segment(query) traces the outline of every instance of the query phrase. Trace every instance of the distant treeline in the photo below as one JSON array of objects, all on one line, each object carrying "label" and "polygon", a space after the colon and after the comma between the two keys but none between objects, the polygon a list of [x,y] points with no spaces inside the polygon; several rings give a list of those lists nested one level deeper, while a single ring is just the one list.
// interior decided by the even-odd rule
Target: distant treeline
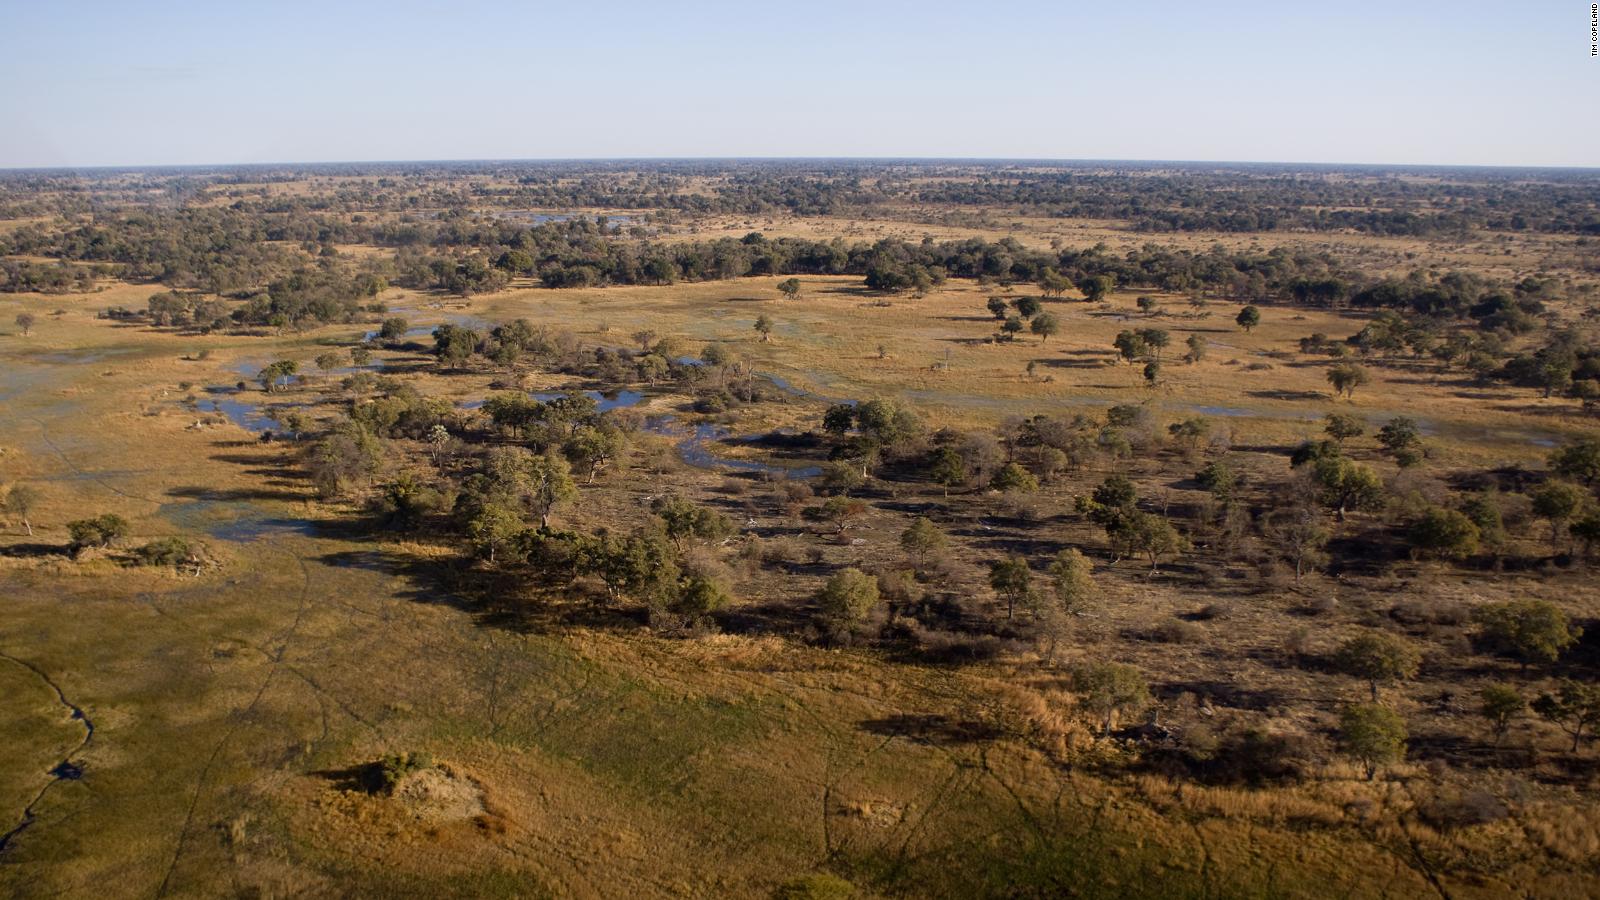
[{"label": "distant treeline", "polygon": [[[1048,216],[1118,220],[1144,232],[1354,231],[1390,235],[1455,234],[1474,229],[1600,234],[1600,173],[1586,170],[1492,169],[1035,162],[901,162],[841,161],[646,161],[624,162],[406,164],[113,171],[97,173],[27,172],[0,174],[0,217],[79,216],[126,208],[173,209],[211,194],[255,205],[259,212],[286,212],[299,205],[327,212],[364,213],[449,208],[488,210],[603,208],[705,214],[871,215],[903,207],[1001,208]],[[265,185],[304,179],[310,174],[336,179],[313,196],[273,194]]]}]

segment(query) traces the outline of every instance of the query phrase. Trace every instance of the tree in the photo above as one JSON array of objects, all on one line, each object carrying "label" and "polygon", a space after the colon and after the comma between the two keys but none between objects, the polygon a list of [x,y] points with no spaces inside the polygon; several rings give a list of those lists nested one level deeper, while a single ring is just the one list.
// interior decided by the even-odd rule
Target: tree
[{"label": "tree", "polygon": [[1587,485],[1593,485],[1600,480],[1600,438],[1585,437],[1550,454],[1549,463],[1552,470],[1562,477],[1577,480]]},{"label": "tree", "polygon": [[264,391],[272,393],[283,383],[298,372],[298,364],[292,360],[279,360],[268,365],[262,369],[258,375],[258,380],[261,384]]},{"label": "tree", "polygon": [[1377,437],[1379,442],[1396,461],[1400,467],[1406,468],[1420,463],[1425,454],[1421,440],[1421,431],[1416,421],[1408,417],[1395,417],[1380,428]]},{"label": "tree", "polygon": [[1141,296],[1136,299],[1136,306],[1144,316],[1151,316],[1159,311],[1159,302],[1154,298],[1147,296]]},{"label": "tree", "polygon": [[832,575],[818,594],[820,611],[824,622],[836,633],[848,633],[867,621],[881,600],[877,579],[856,568],[846,568]]},{"label": "tree", "polygon": [[1495,738],[1495,746],[1499,746],[1514,719],[1522,714],[1527,708],[1528,704],[1514,687],[1506,684],[1490,684],[1480,691],[1480,713],[1489,723]]},{"label": "tree", "polygon": [[1570,751],[1576,753],[1586,730],[1600,723],[1600,684],[1585,683],[1563,678],[1554,694],[1544,693],[1531,704],[1533,711],[1543,718],[1557,725],[1574,739]]},{"label": "tree", "polygon": [[314,361],[317,366],[325,374],[341,367],[343,363],[343,357],[339,354],[332,351],[328,351],[317,356]]},{"label": "tree", "polygon": [[1079,696],[1079,704],[1100,721],[1102,734],[1109,734],[1116,716],[1120,714],[1133,714],[1147,706],[1150,701],[1148,685],[1139,670],[1129,665],[1113,663],[1101,663],[1083,667],[1074,672],[1073,689]]},{"label": "tree", "polygon": [[1398,714],[1386,707],[1375,704],[1357,704],[1346,707],[1341,713],[1340,728],[1341,743],[1346,753],[1363,765],[1369,780],[1374,780],[1379,768],[1404,758],[1408,735],[1404,722]]},{"label": "tree", "polygon": [[368,429],[354,422],[347,422],[340,425],[310,448],[306,457],[307,465],[319,493],[325,497],[338,496],[354,483],[370,480],[380,469],[384,453],[382,441]]},{"label": "tree", "polygon": [[1115,280],[1113,276],[1104,274],[1087,277],[1079,281],[1078,286],[1088,302],[1097,303],[1105,299],[1115,286]]},{"label": "tree", "polygon": [[673,494],[658,498],[652,505],[652,512],[662,520],[665,534],[681,548],[685,540],[694,539],[709,541],[722,540],[736,531],[733,522],[724,515],[712,509],[694,503],[686,498]]},{"label": "tree", "polygon": [[1535,515],[1549,520],[1551,524],[1551,543],[1557,542],[1565,525],[1581,508],[1587,499],[1586,493],[1576,486],[1569,483],[1557,481],[1548,481],[1531,495],[1532,509]]},{"label": "tree", "polygon": [[1342,522],[1349,511],[1380,509],[1384,504],[1384,495],[1381,480],[1370,468],[1340,456],[1324,456],[1313,463],[1310,476],[1320,502],[1328,509],[1334,512],[1337,520]]},{"label": "tree", "polygon": [[24,336],[31,334],[31,331],[36,322],[35,316],[30,313],[24,312],[18,314],[15,318],[15,323],[21,330]]},{"label": "tree", "polygon": [[1205,338],[1199,334],[1189,335],[1185,342],[1188,349],[1183,358],[1187,364],[1196,364],[1205,358],[1208,346]]},{"label": "tree", "polygon": [[1030,323],[1030,329],[1033,334],[1040,336],[1042,345],[1050,337],[1058,333],[1060,328],[1060,321],[1053,313],[1045,312],[1035,316]]},{"label": "tree", "polygon": [[1118,333],[1113,342],[1114,347],[1124,361],[1130,364],[1148,354],[1148,348],[1143,336],[1137,332],[1126,330]]},{"label": "tree", "polygon": [[33,536],[30,518],[30,512],[37,506],[38,498],[37,492],[31,486],[23,484],[13,484],[0,497],[0,510],[17,517],[23,525],[28,536]]},{"label": "tree", "polygon": [[1029,319],[1037,315],[1041,311],[1041,306],[1039,302],[1036,298],[1028,296],[1020,296],[1012,301],[1012,305],[1020,316],[1025,319]]},{"label": "tree", "polygon": [[1243,307],[1236,317],[1236,324],[1248,333],[1261,323],[1261,315],[1259,309],[1251,304]]},{"label": "tree", "polygon": [[1017,601],[1022,601],[1026,605],[1030,603],[1033,597],[1032,578],[1031,570],[1026,559],[1019,555],[1012,555],[991,563],[989,581],[991,588],[1007,602],[1007,620],[1012,619]]},{"label": "tree", "polygon": [[1333,366],[1327,371],[1326,379],[1334,388],[1337,396],[1343,396],[1347,399],[1353,399],[1353,395],[1356,389],[1368,382],[1368,376],[1366,370],[1356,364],[1346,363]]},{"label": "tree", "polygon": [[948,548],[949,540],[946,534],[934,523],[925,517],[919,517],[903,531],[900,537],[900,545],[915,566],[920,570],[939,558]]},{"label": "tree", "polygon": [[957,488],[966,484],[969,477],[969,471],[965,460],[958,449],[949,445],[944,445],[935,449],[931,454],[928,465],[928,477],[942,487],[947,497],[951,488]]},{"label": "tree", "polygon": [[392,317],[384,319],[376,336],[381,342],[391,343],[403,340],[409,329],[409,322],[404,317]]},{"label": "tree", "polygon": [[822,426],[826,432],[836,435],[843,435],[854,427],[856,416],[856,406],[849,404],[836,404],[829,407],[824,414]]},{"label": "tree", "polygon": [[626,446],[625,434],[619,428],[607,421],[603,421],[598,425],[580,425],[566,443],[564,449],[568,457],[574,464],[587,469],[587,483],[593,483],[598,471],[622,454]]},{"label": "tree", "polygon": [[987,299],[986,307],[996,321],[1004,321],[1009,314],[1009,307],[1006,301],[1002,297],[994,296]]},{"label": "tree", "polygon": [[1014,315],[1010,315],[1001,323],[1001,328],[1006,340],[1014,340],[1017,334],[1024,330],[1024,325],[1020,317]]},{"label": "tree", "polygon": [[1092,572],[1093,568],[1090,560],[1076,548],[1068,548],[1057,554],[1050,564],[1049,573],[1052,579],[1052,589],[1059,611],[1065,614],[1076,615],[1086,610],[1092,601],[1095,591]]},{"label": "tree", "polygon": [[1293,564],[1296,584],[1300,584],[1304,572],[1326,562],[1327,556],[1323,551],[1330,537],[1320,518],[1311,506],[1300,504],[1268,513],[1264,534],[1279,550],[1282,557]]},{"label": "tree", "polygon": [[773,321],[766,315],[761,313],[755,321],[753,327],[761,336],[761,341],[766,342],[770,340],[770,335],[773,329]]},{"label": "tree", "polygon": [[513,542],[524,531],[526,524],[516,509],[506,503],[490,501],[480,506],[467,524],[467,534],[470,542],[481,556],[493,565],[499,552]]},{"label": "tree", "polygon": [[1478,526],[1464,513],[1451,509],[1435,506],[1429,508],[1406,532],[1414,554],[1441,559],[1464,559],[1476,553],[1479,549],[1480,533]]},{"label": "tree", "polygon": [[1352,415],[1337,413],[1330,413],[1325,418],[1325,433],[1338,444],[1342,445],[1346,440],[1364,435],[1365,425],[1360,419]]},{"label": "tree", "polygon": [[1037,282],[1043,294],[1048,297],[1059,298],[1071,284],[1071,280],[1062,275],[1054,267],[1046,267],[1041,271]]},{"label": "tree", "polygon": [[1334,654],[1333,663],[1340,672],[1366,681],[1370,688],[1372,702],[1377,703],[1379,685],[1413,679],[1420,665],[1421,654],[1412,644],[1396,636],[1380,632],[1373,632],[1360,635],[1344,642]]},{"label": "tree", "polygon": [[1156,573],[1161,556],[1180,553],[1190,546],[1165,517],[1133,508],[1121,517],[1116,527],[1107,529],[1113,539],[1125,544],[1130,550],[1144,554],[1151,563],[1151,572]]},{"label": "tree", "polygon": [[130,528],[129,523],[119,515],[107,513],[93,518],[71,521],[67,526],[70,540],[69,551],[75,556],[80,555],[85,549],[110,547],[128,535]]},{"label": "tree", "polygon": [[801,284],[799,280],[793,277],[780,281],[777,285],[777,289],[782,295],[784,299],[793,300],[799,296],[801,289]]},{"label": "tree", "polygon": [[990,483],[990,488],[1003,492],[1021,492],[1028,493],[1038,490],[1039,484],[1037,477],[1017,463],[1012,462],[1006,464],[997,470]]},{"label": "tree", "polygon": [[368,347],[362,346],[355,346],[350,349],[349,353],[352,365],[359,367],[364,367],[370,363],[372,356],[372,352]]},{"label": "tree", "polygon": [[1524,668],[1531,662],[1555,662],[1564,650],[1574,644],[1583,632],[1582,628],[1571,625],[1565,612],[1549,601],[1532,599],[1496,602],[1480,606],[1473,611],[1473,619],[1480,625],[1482,637],[1496,649],[1519,660]]}]

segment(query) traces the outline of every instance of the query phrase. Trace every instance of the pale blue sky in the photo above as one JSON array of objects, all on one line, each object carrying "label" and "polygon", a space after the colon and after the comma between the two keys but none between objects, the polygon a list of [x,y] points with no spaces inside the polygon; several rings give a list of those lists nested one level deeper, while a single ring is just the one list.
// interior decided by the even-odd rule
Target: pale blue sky
[{"label": "pale blue sky", "polygon": [[567,2],[212,0],[201,2],[0,0],[0,167],[425,159],[761,156],[994,157],[1600,166],[1600,60],[1589,57],[1589,4],[1563,0],[1511,2],[1064,2],[1060,0],[818,0],[794,3],[571,0]]}]

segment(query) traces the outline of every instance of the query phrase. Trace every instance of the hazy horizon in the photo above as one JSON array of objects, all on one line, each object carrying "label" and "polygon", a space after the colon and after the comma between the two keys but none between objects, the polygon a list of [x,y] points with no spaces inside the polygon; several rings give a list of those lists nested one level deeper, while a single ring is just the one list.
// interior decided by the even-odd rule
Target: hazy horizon
[{"label": "hazy horizon", "polygon": [[802,15],[714,0],[669,8],[624,0],[597,16],[565,5],[456,2],[313,4],[295,1],[273,4],[8,4],[8,34],[0,39],[0,77],[19,88],[0,98],[0,169],[324,164],[387,161],[821,158],[1199,162],[1358,166],[1600,167],[1600,126],[1582,99],[1598,71],[1589,55],[1589,8],[1565,3],[1348,4],[1337,12],[1234,1],[1197,13],[1174,3],[1119,10],[1020,0],[990,4],[979,17],[960,4],[821,0]]}]

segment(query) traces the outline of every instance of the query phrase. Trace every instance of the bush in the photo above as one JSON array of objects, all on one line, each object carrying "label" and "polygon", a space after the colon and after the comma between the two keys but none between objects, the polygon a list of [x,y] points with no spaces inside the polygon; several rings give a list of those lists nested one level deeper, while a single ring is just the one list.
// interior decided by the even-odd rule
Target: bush
[{"label": "bush", "polygon": [[432,768],[434,764],[431,755],[425,752],[403,752],[395,754],[385,754],[372,768],[369,786],[374,792],[381,791],[391,794],[403,779],[410,774]]},{"label": "bush", "polygon": [[1565,613],[1558,607],[1548,601],[1528,599],[1487,604],[1474,610],[1473,619],[1480,624],[1483,639],[1497,651],[1518,659],[1525,666],[1532,662],[1553,662],[1582,635],[1582,629],[1571,625]]},{"label": "bush", "polygon": [[87,548],[105,548],[113,545],[129,534],[130,526],[126,520],[115,514],[104,514],[94,518],[73,521],[68,523],[70,542],[69,548],[75,557]]},{"label": "bush", "polygon": [[188,541],[180,537],[172,536],[147,543],[134,551],[137,564],[144,566],[167,566],[176,567],[193,558],[195,554],[194,549]]}]

